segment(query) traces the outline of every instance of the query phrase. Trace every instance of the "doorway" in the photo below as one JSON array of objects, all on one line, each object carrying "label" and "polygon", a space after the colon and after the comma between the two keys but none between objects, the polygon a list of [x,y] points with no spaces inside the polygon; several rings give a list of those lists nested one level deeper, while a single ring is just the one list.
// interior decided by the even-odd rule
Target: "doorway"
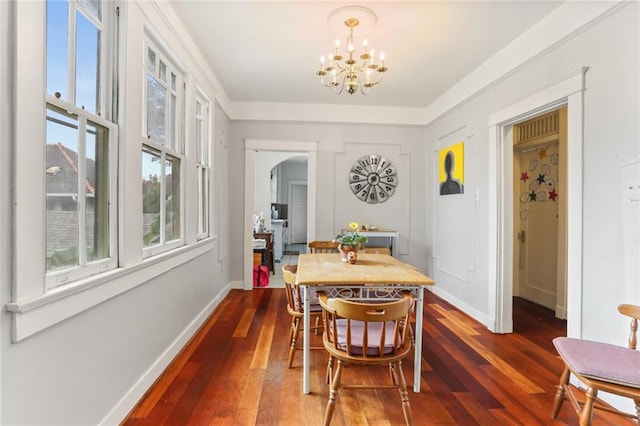
[{"label": "doorway", "polygon": [[245,145],[244,208],[243,237],[243,278],[242,289],[247,290],[253,289],[253,249],[252,245],[253,233],[254,178],[256,160],[255,155],[257,151],[292,152],[306,153],[308,158],[307,169],[308,196],[307,221],[307,238],[315,238],[316,231],[315,227],[316,221],[316,186],[317,152],[317,142],[284,140],[276,139],[267,139],[245,138]]},{"label": "doorway", "polygon": [[583,165],[582,161],[583,141],[585,76],[588,68],[582,67],[556,80],[496,111],[489,116],[489,187],[488,198],[489,210],[488,233],[490,237],[487,252],[489,276],[489,319],[488,328],[495,333],[513,333],[513,310],[514,218],[513,135],[515,125],[567,105],[566,182],[566,247],[563,251],[566,255],[566,300],[567,336],[582,337],[582,257]]},{"label": "doorway", "polygon": [[566,142],[567,128],[566,124],[567,108],[559,109],[516,125],[513,132],[513,173],[514,177],[513,210],[514,235],[513,240],[514,253],[513,274],[513,295],[542,306],[554,312],[557,318],[566,319],[566,225]]}]

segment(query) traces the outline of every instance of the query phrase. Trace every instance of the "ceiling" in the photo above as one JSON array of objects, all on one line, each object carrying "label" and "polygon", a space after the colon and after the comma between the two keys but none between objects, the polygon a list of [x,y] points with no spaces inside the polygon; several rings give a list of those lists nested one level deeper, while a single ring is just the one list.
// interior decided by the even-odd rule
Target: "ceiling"
[{"label": "ceiling", "polygon": [[456,83],[560,5],[561,0],[543,1],[510,0],[496,1],[371,1],[356,4],[370,9],[377,15],[377,23],[366,33],[355,30],[356,45],[360,46],[362,38],[367,38],[371,47],[384,52],[389,70],[380,85],[374,87],[368,95],[343,93],[339,95],[321,85],[316,75],[321,55],[327,56],[337,38],[343,45],[347,35],[346,26],[333,31],[328,24],[328,17],[334,9],[353,4],[335,1],[232,1],[168,0],[201,50],[231,102],[249,102],[360,105],[425,108]]}]

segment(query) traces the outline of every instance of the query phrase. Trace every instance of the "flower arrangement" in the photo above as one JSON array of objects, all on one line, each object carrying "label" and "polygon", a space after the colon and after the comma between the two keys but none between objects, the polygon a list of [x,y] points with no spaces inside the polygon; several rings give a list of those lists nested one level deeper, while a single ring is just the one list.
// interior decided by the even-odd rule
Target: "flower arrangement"
[{"label": "flower arrangement", "polygon": [[363,249],[364,245],[369,239],[365,236],[358,234],[359,224],[356,222],[351,222],[349,225],[351,232],[344,234],[339,235],[334,238],[334,240],[342,245],[353,247],[357,249]]}]

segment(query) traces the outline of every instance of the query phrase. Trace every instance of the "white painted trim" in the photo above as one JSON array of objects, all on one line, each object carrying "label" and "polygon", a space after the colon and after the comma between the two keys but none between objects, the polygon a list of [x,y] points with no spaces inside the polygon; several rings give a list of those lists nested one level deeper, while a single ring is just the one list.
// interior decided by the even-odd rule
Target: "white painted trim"
[{"label": "white painted trim", "polygon": [[513,206],[513,177],[511,135],[513,125],[564,105],[568,106],[567,161],[567,284],[568,336],[581,337],[582,311],[582,191],[583,185],[582,166],[584,77],[587,69],[583,67],[543,87],[490,115],[489,122],[489,221],[488,226],[490,238],[488,252],[489,289],[488,312],[493,321],[489,329],[497,333],[509,333],[513,331],[512,310]]},{"label": "white painted trim", "polygon": [[99,423],[99,425],[113,425],[121,423],[132,409],[150,388],[190,340],[198,331],[228,294],[231,288],[228,283],[221,292],[205,307],[177,337],[152,365],[134,384],[103,419]]},{"label": "white painted trim", "polygon": [[[14,146],[12,142],[12,137],[15,130],[13,126],[14,120],[13,111],[15,103],[15,95],[12,91],[15,80],[14,69],[8,65],[13,63],[15,52],[15,28],[14,24],[15,2],[0,2],[0,27],[3,33],[0,39],[0,75],[4,76],[0,80],[0,205],[6,206],[0,210],[0,234],[4,236],[0,240],[0,285],[6,294],[12,279],[13,249],[13,232],[12,228],[14,209],[7,207],[12,205],[12,194],[14,166]],[[3,350],[0,350],[0,383],[4,383],[3,379],[4,373]],[[6,315],[0,315],[0,329],[5,330]],[[2,412],[3,398],[0,398],[0,419],[3,419]]]},{"label": "white painted trim", "polygon": [[310,241],[316,238],[316,190],[317,158],[317,142],[293,140],[250,138],[245,138],[245,186],[243,232],[244,236],[243,259],[243,290],[249,290],[253,289],[252,266],[253,258],[252,253],[253,223],[254,177],[255,151],[306,152],[308,157],[307,170],[308,193],[307,202],[307,237]]},{"label": "white painted trim", "polygon": [[12,341],[17,342],[51,326],[146,282],[200,256],[213,250],[216,242],[211,238],[196,244],[182,247],[171,252],[162,254],[144,261],[131,267],[121,268],[64,286],[32,299],[20,300],[6,304],[6,310],[12,313],[13,318],[12,331]]},{"label": "white painted trim", "polygon": [[624,4],[625,0],[615,0],[600,2],[576,2],[568,1],[559,6],[555,11],[541,20],[508,45],[461,80],[426,108],[425,121],[429,123],[474,96],[482,90],[502,80],[519,67],[553,48],[560,42],[567,39],[591,24],[598,19]]},{"label": "white painted trim", "polygon": [[493,322],[492,318],[483,313],[472,306],[457,298],[450,293],[443,290],[443,288],[436,285],[427,287],[427,290],[445,300],[489,329],[490,329]]},{"label": "white painted trim", "polygon": [[304,104],[233,102],[231,106],[230,117],[234,120],[277,121],[329,122],[334,123],[361,123],[378,124],[425,125],[424,108],[397,107],[388,107],[360,105],[356,107],[352,105],[324,104]]}]

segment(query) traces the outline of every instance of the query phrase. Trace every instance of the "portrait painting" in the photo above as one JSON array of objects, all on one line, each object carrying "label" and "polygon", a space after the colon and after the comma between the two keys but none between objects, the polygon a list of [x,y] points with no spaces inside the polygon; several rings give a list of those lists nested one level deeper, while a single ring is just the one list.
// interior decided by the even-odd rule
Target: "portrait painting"
[{"label": "portrait painting", "polygon": [[460,142],[440,150],[439,155],[439,175],[440,195],[460,194],[464,193],[464,142]]}]

